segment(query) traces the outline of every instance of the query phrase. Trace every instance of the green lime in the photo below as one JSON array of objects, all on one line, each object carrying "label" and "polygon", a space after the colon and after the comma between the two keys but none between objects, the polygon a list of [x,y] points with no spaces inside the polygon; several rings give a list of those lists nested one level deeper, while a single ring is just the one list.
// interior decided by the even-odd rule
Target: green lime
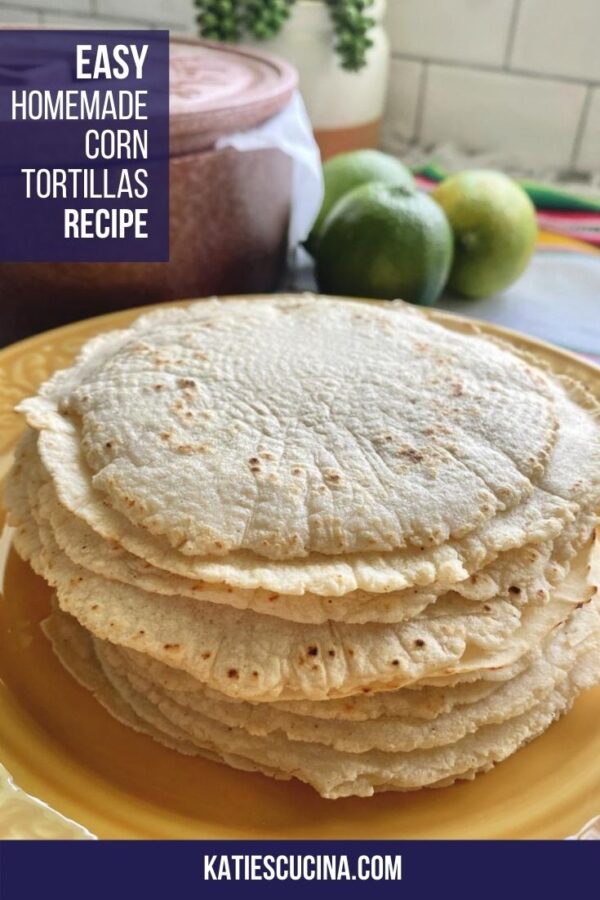
[{"label": "green lime", "polygon": [[474,170],[457,174],[446,179],[436,188],[432,195],[445,212],[453,229],[455,242],[454,261],[449,280],[450,289],[468,298],[487,297],[507,287],[523,273],[532,255],[536,242],[538,229],[534,206],[526,193],[514,180],[499,172],[484,170]]},{"label": "green lime", "polygon": [[376,150],[364,149],[341,154],[327,160],[323,165],[324,187],[324,197],[321,209],[306,244],[311,253],[314,252],[324,221],[333,207],[342,196],[358,186],[375,181],[401,185],[407,187],[414,187],[414,180],[409,170],[397,159]]},{"label": "green lime", "polygon": [[317,276],[320,288],[323,292],[386,299],[400,298],[415,303],[427,305],[435,303],[446,283],[452,260],[452,233],[445,215],[439,206],[425,194],[414,189],[375,182],[355,189],[343,197],[334,207],[325,221],[316,254]]}]

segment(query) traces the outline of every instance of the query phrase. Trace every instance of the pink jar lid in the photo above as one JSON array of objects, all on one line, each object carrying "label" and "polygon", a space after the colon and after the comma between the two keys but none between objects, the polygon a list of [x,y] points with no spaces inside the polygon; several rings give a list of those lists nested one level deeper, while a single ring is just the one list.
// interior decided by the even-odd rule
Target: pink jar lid
[{"label": "pink jar lid", "polygon": [[212,146],[218,138],[233,132],[247,130],[265,121],[280,111],[289,100],[297,84],[298,78],[295,68],[283,60],[246,47],[240,47],[175,37],[170,44],[170,127],[172,155],[191,152]]}]

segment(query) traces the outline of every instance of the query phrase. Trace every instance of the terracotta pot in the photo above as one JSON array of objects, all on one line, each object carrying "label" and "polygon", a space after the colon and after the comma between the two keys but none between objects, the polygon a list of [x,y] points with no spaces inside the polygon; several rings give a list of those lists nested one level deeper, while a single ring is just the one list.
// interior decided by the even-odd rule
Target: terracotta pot
[{"label": "terracotta pot", "polygon": [[288,64],[248,49],[230,48],[193,40],[174,40],[171,47],[170,261],[165,263],[0,263],[0,294],[2,302],[0,333],[3,343],[69,321],[144,303],[220,293],[249,293],[273,290],[282,274],[287,248],[287,230],[291,202],[292,164],[290,158],[277,149],[238,152],[230,148],[214,150],[215,141],[222,136],[256,126],[281,110],[289,100],[296,85],[296,72]]},{"label": "terracotta pot", "polygon": [[253,43],[254,47],[264,47],[291,62],[299,72],[301,90],[314,130],[315,136],[323,158],[354,149],[379,146],[379,138],[385,103],[389,69],[390,46],[383,22],[387,0],[376,0],[366,13],[377,21],[371,33],[373,45],[368,52],[366,66],[358,72],[350,72],[341,68],[334,46],[335,38],[329,10],[323,0],[297,0],[288,22],[277,36],[267,42]]}]

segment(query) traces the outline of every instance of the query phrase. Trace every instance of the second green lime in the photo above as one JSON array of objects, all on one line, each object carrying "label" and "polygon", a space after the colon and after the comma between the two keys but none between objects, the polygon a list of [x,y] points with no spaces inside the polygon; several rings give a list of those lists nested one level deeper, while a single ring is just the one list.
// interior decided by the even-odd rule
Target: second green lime
[{"label": "second green lime", "polygon": [[348,192],[364,184],[371,183],[375,181],[401,185],[410,188],[414,188],[414,179],[409,170],[397,158],[373,149],[362,149],[337,155],[327,160],[323,165],[324,197],[320,211],[307,242],[308,249],[314,253],[326,218],[336,203]]}]

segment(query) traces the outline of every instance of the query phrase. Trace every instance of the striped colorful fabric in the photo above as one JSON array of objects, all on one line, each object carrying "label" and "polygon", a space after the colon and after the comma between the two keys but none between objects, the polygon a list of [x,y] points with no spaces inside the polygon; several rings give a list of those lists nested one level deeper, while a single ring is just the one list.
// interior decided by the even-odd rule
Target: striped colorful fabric
[{"label": "striped colorful fabric", "polygon": [[[539,249],[549,248],[569,250],[577,252],[600,253],[600,202],[541,183],[525,179],[518,181],[530,197],[536,208],[540,230]],[[447,172],[433,164],[415,168],[414,173],[419,186],[424,190],[430,190],[447,176]]]}]

